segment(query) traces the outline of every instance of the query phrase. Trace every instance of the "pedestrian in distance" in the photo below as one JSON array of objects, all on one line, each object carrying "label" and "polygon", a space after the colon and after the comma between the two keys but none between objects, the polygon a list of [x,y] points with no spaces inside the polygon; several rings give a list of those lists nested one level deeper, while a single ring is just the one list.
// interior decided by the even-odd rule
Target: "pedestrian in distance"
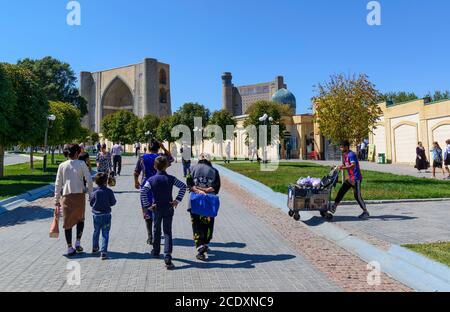
[{"label": "pedestrian in distance", "polygon": [[[107,187],[108,176],[104,173],[98,173],[95,178],[95,181],[98,187],[93,193],[90,203],[92,209],[94,228],[92,253],[96,254],[100,252],[102,261],[108,259],[108,245],[109,241],[112,217],[112,211],[111,207],[116,205],[117,202],[113,191]],[[102,236],[102,240],[101,249],[99,243],[100,233]]]},{"label": "pedestrian in distance", "polygon": [[433,149],[431,150],[433,159],[432,170],[432,174],[433,178],[436,178],[436,169],[441,169],[445,180],[445,171],[443,167],[443,152],[438,142],[433,142]]},{"label": "pedestrian in distance", "polygon": [[416,163],[415,168],[421,173],[422,170],[427,170],[429,167],[429,163],[427,160],[425,148],[423,146],[422,142],[418,142],[418,146],[416,148]]}]

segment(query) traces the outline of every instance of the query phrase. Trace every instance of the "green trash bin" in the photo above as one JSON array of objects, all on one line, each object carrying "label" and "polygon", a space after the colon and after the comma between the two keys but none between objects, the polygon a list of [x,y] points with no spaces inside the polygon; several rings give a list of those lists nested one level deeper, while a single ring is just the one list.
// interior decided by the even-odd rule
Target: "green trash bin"
[{"label": "green trash bin", "polygon": [[386,155],[385,153],[382,153],[378,154],[378,164],[386,164]]}]

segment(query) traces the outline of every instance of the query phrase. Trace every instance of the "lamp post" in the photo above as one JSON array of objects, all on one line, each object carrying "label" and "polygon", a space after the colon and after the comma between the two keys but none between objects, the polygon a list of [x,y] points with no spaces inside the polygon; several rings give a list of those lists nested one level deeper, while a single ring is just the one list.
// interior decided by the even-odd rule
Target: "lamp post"
[{"label": "lamp post", "polygon": [[56,120],[56,116],[54,115],[50,115],[48,116],[47,117],[47,124],[45,133],[44,146],[43,172],[46,172],[47,170],[47,154],[48,136],[48,131],[50,127],[50,122],[52,122]]},{"label": "lamp post", "polygon": [[195,151],[197,159],[199,158],[199,148],[200,148],[197,143],[198,143],[197,138],[197,137],[199,134],[201,139],[201,135],[202,129],[196,127],[193,129],[194,135],[194,139]]},{"label": "lamp post", "polygon": [[[259,121],[263,123],[264,125],[268,126],[272,123],[274,119],[266,114],[265,114],[259,118]],[[268,163],[267,156],[267,151],[266,153],[267,145],[263,146],[263,163]]]}]

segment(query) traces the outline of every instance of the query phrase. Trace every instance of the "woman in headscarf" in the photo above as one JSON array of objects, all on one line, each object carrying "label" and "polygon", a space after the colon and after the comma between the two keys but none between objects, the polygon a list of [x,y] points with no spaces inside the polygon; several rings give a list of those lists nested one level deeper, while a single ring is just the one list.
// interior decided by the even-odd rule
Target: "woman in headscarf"
[{"label": "woman in headscarf", "polygon": [[107,147],[106,144],[102,144],[101,150],[98,154],[96,158],[97,170],[98,173],[104,173],[109,176],[112,171],[112,158],[111,154],[107,151]]},{"label": "woman in headscarf", "polygon": [[[55,198],[56,214],[60,215],[61,211],[63,215],[63,227],[68,248],[67,256],[72,256],[83,251],[81,244],[81,240],[84,228],[86,196],[84,192],[85,188],[84,183],[86,180],[88,193],[90,197],[93,190],[93,185],[91,175],[86,163],[78,159],[81,152],[79,145],[75,144],[69,146],[67,149],[69,159],[61,164],[58,169],[55,185]],[[72,238],[72,228],[76,225],[77,233],[75,247],[73,249]]]},{"label": "woman in headscarf", "polygon": [[425,149],[422,144],[422,142],[418,142],[418,145],[416,149],[416,164],[415,168],[419,171],[428,169],[428,164]]},{"label": "woman in headscarf", "polygon": [[[191,192],[204,195],[207,194],[213,194],[218,195],[221,185],[220,176],[218,170],[213,167],[208,154],[201,154],[198,164],[192,167],[187,183],[190,188]],[[197,260],[206,261],[206,255],[209,250],[209,244],[213,237],[215,218],[201,216],[193,213],[189,205],[189,210],[191,217],[195,246],[197,250]]]}]

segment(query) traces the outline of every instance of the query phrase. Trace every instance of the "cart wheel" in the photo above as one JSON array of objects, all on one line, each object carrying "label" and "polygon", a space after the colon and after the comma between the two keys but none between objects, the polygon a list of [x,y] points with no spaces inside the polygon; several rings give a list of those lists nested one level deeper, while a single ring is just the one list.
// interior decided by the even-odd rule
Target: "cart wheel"
[{"label": "cart wheel", "polygon": [[293,210],[290,210],[288,213],[290,217],[293,217],[295,213],[294,212]]},{"label": "cart wheel", "polygon": [[299,221],[301,217],[300,218],[300,214],[294,214],[294,219],[295,221]]}]

